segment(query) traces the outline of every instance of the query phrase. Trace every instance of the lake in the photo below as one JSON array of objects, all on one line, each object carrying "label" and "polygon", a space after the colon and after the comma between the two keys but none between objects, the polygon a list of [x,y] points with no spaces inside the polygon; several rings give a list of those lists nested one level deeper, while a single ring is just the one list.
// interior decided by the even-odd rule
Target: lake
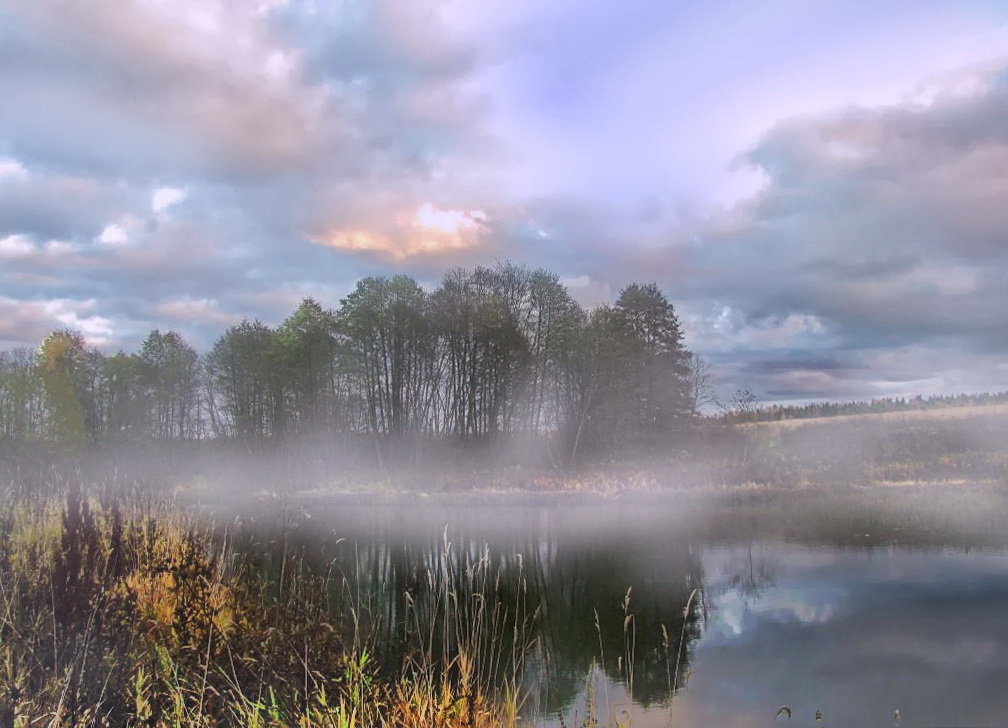
[{"label": "lake", "polygon": [[[527,724],[552,728],[622,724],[642,727],[695,726],[1001,726],[1008,715],[1008,546],[1004,497],[998,489],[973,489],[948,497],[936,491],[752,494],[709,500],[669,496],[646,499],[590,499],[521,503],[511,499],[465,505],[423,502],[369,504],[317,502],[283,507],[272,515],[242,516],[238,544],[278,581],[319,573],[335,574],[334,607],[370,644],[378,660],[394,664],[416,644],[449,660],[462,646],[481,656],[474,668],[492,680],[515,674],[526,695]],[[782,705],[790,706],[793,718],[773,718]]]}]

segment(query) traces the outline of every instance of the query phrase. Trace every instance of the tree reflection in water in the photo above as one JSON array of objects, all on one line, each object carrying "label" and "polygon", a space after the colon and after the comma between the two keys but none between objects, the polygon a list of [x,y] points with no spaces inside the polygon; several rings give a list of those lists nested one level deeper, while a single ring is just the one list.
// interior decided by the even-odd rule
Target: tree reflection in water
[{"label": "tree reflection in water", "polygon": [[666,704],[688,678],[692,643],[699,637],[705,612],[699,550],[683,535],[620,533],[618,540],[569,533],[537,514],[509,519],[507,528],[488,529],[473,520],[423,527],[407,512],[395,510],[378,519],[328,519],[324,527],[298,516],[250,519],[230,528],[229,540],[274,584],[279,596],[286,590],[324,590],[325,618],[350,638],[367,642],[379,665],[391,672],[412,654],[429,653],[439,665],[448,665],[461,649],[478,658],[474,667],[486,684],[494,684],[521,664],[529,711],[556,715],[575,700],[596,668],[610,680],[625,685],[636,703],[646,706]]}]

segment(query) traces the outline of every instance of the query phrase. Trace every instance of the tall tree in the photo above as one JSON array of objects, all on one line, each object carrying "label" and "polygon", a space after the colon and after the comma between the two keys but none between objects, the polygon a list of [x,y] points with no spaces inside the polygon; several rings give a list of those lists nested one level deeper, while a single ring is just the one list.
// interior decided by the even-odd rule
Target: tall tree
[{"label": "tall tree", "polygon": [[440,400],[444,429],[460,439],[491,436],[512,430],[520,419],[519,401],[528,381],[529,363],[528,341],[525,335],[527,324],[527,274],[516,266],[503,265],[493,269],[478,267],[471,272],[457,269],[447,274],[433,297],[433,315],[442,346],[445,380]]},{"label": "tall tree", "polygon": [[165,332],[155,329],[147,336],[142,345],[139,357],[147,390],[147,397],[151,407],[149,424],[153,438],[167,440],[182,440],[195,437],[198,431],[199,361],[196,351],[176,332],[171,331]]},{"label": "tall tree", "polygon": [[687,385],[687,396],[688,406],[692,415],[701,415],[706,408],[718,405],[717,397],[711,379],[710,367],[706,360],[692,352],[688,354],[686,379]]},{"label": "tall tree", "polygon": [[93,426],[95,409],[92,385],[92,360],[81,332],[66,329],[54,331],[47,335],[40,346],[39,362],[46,399],[49,432],[53,439],[66,447],[73,448],[82,446],[89,437],[89,424]]},{"label": "tall tree", "polygon": [[645,285],[631,284],[621,292],[613,308],[613,320],[624,358],[626,385],[622,394],[629,408],[627,422],[639,435],[658,434],[691,413],[688,392],[689,354],[682,344],[683,336],[674,308],[655,283]]},{"label": "tall tree", "polygon": [[98,388],[103,434],[108,440],[134,440],[155,435],[150,426],[150,416],[152,405],[152,398],[145,380],[144,363],[135,355],[120,352],[113,356],[105,358],[102,364]]},{"label": "tall tree", "polygon": [[347,428],[350,421],[348,411],[349,383],[345,364],[346,358],[344,336],[340,333],[335,313],[326,310],[313,298],[306,298],[277,330],[274,339],[276,361],[287,401],[286,408],[290,431],[301,434]]},{"label": "tall tree", "polygon": [[637,440],[659,438],[692,413],[689,392],[689,353],[682,344],[683,336],[673,306],[654,282],[646,285],[632,284],[622,290],[607,319],[609,345],[618,361],[619,377],[611,388],[608,406],[614,408],[615,423],[626,438]]},{"label": "tall tree", "polygon": [[437,383],[435,352],[427,315],[427,295],[410,277],[399,275],[392,278],[372,277],[361,280],[353,292],[343,300],[339,314],[342,330],[346,333],[348,346],[366,402],[368,427],[372,433],[398,436],[422,431],[426,423],[432,400],[432,391]]},{"label": "tall tree", "polygon": [[275,374],[273,355],[273,331],[263,323],[245,321],[237,326],[229,328],[215,344],[206,359],[207,379],[210,390],[209,411],[211,421],[218,435],[251,443],[264,440],[279,434],[277,425],[280,420],[281,394]]},{"label": "tall tree", "polygon": [[530,275],[528,287],[529,309],[527,332],[531,363],[527,429],[532,432],[546,432],[563,427],[573,419],[570,409],[575,362],[575,351],[586,320],[585,312],[571,297],[555,273],[540,269]]},{"label": "tall tree", "polygon": [[39,363],[39,353],[25,348],[0,353],[0,439],[16,442],[21,442],[42,437],[46,419],[46,401]]},{"label": "tall tree", "polygon": [[609,450],[621,429],[624,408],[623,401],[625,350],[611,307],[602,306],[595,309],[587,317],[570,354],[572,361],[568,376],[569,428],[569,463],[573,462],[589,443],[597,453]]}]

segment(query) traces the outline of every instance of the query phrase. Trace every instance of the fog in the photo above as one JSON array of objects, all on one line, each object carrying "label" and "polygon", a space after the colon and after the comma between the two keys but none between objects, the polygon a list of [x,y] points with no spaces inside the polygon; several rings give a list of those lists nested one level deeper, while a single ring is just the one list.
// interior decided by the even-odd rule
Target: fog
[{"label": "fog", "polygon": [[[545,493],[559,493],[569,497],[655,491],[712,491],[736,488],[791,490],[821,487],[897,486],[910,484],[1003,483],[1007,473],[1002,444],[1008,440],[1008,410],[1002,404],[814,419],[731,423],[715,417],[683,422],[667,435],[609,450],[588,451],[575,462],[558,463],[549,456],[549,436],[505,436],[479,443],[427,438],[386,438],[377,445],[373,435],[295,437],[261,445],[215,440],[97,444],[82,450],[63,450],[44,443],[8,444],[0,465],[6,478],[28,488],[56,477],[101,485],[107,482],[146,488],[155,493],[211,502],[215,500],[336,495],[390,500],[400,493],[458,494],[465,499],[509,491],[515,501]],[[375,448],[380,446],[384,456],[376,458]]]},{"label": "fog", "polygon": [[[221,706],[247,705],[249,691],[269,689],[292,712],[324,709],[305,684],[353,698],[351,676],[398,691],[426,679],[427,694],[456,690],[513,714],[513,725],[559,728],[597,720],[601,726],[764,726],[783,703],[807,717],[819,710],[847,725],[879,724],[898,707],[922,723],[987,725],[1008,706],[997,689],[1008,639],[999,625],[1007,603],[1008,547],[1008,406],[997,400],[978,404],[952,399],[904,404],[881,402],[810,418],[807,411],[740,406],[704,416],[672,397],[661,407],[616,385],[585,411],[586,427],[546,426],[470,434],[326,429],[240,436],[224,433],[156,438],[148,428],[109,437],[115,397],[71,398],[76,379],[37,365],[43,429],[6,437],[2,442],[0,536],[10,557],[0,558],[0,575],[19,590],[3,619],[18,651],[40,666],[15,677],[22,715],[47,710],[46,676],[62,665],[89,675],[107,674],[116,691],[82,677],[69,704],[84,712],[97,703],[126,722],[142,710],[121,698],[146,671],[151,649],[210,679],[207,689],[180,688],[169,674],[152,695],[174,695],[195,714],[218,715]],[[153,428],[161,403],[153,397],[133,423]],[[514,394],[515,414],[529,415],[531,398]],[[380,725],[388,705],[376,697],[372,724]],[[955,699],[936,701],[934,684],[946,685]],[[55,639],[37,641],[41,618]],[[663,427],[641,424],[665,413]],[[134,632],[114,628],[124,618]]]}]

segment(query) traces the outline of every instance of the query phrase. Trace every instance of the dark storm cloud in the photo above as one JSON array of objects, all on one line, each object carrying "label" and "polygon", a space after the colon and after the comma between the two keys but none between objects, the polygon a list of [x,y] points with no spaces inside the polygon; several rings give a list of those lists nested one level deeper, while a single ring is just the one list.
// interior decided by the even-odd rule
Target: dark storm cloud
[{"label": "dark storm cloud", "polygon": [[801,370],[814,371],[841,371],[851,368],[850,364],[840,360],[824,358],[807,359],[803,358],[790,359],[756,360],[749,363],[749,371],[772,374],[777,372]]},{"label": "dark storm cloud", "polygon": [[567,242],[551,249],[545,239],[541,248],[550,260],[618,288],[630,280],[659,280],[677,303],[690,343],[714,364],[724,397],[736,386],[748,386],[767,399],[855,397],[962,389],[1003,389],[1008,364],[1008,89],[1004,71],[970,73],[967,88],[940,93],[924,102],[856,109],[789,120],[770,130],[744,158],[766,178],[758,195],[724,211],[655,230],[639,220],[614,220],[607,210],[574,201],[543,201],[535,212],[536,224],[549,239]]}]

